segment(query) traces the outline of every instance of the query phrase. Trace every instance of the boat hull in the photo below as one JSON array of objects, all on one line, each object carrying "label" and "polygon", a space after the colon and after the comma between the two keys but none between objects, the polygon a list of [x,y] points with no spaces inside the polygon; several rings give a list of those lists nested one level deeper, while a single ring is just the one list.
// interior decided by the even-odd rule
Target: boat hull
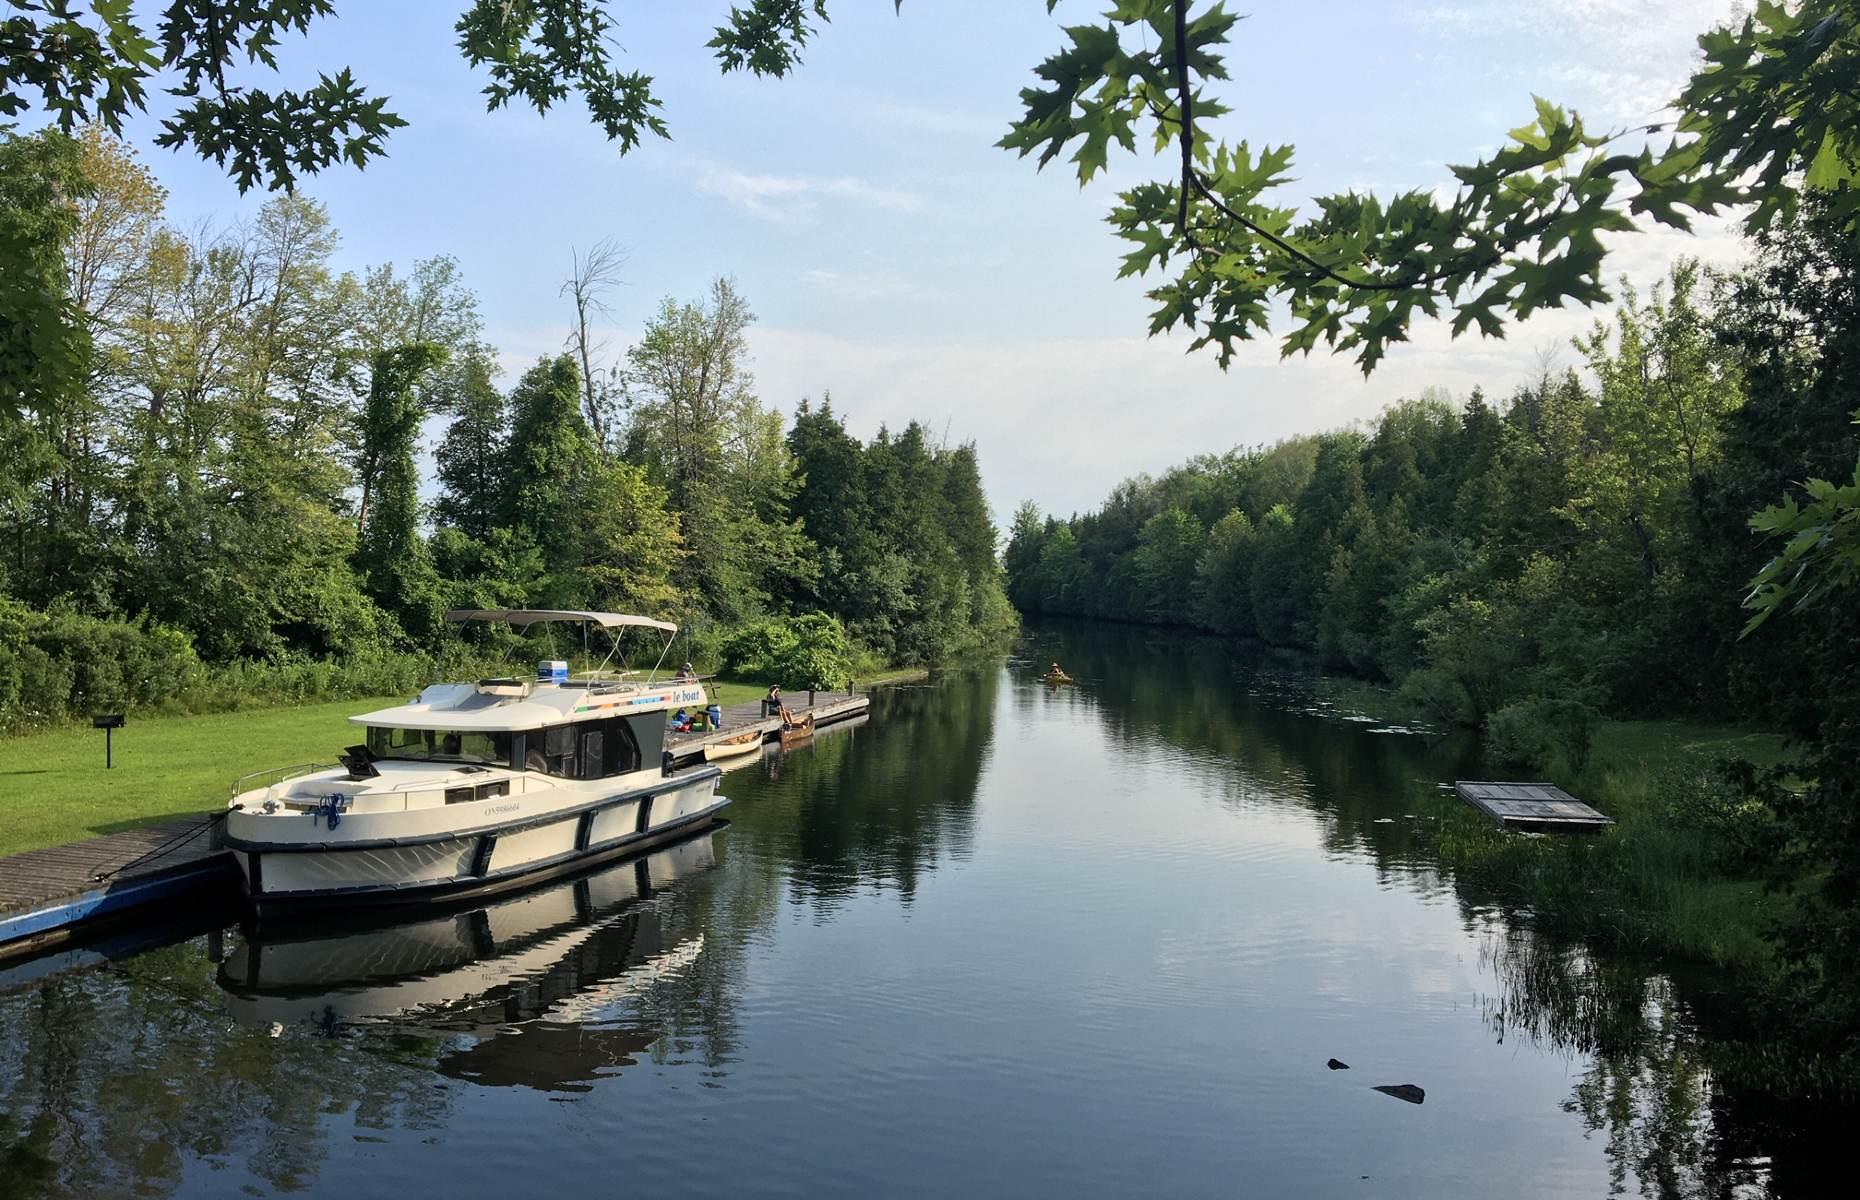
[{"label": "boat hull", "polygon": [[316,906],[390,905],[492,894],[580,870],[603,861],[640,852],[698,831],[716,822],[729,800],[716,794],[717,768],[705,768],[644,789],[547,809],[515,812],[506,820],[457,830],[433,829],[374,837],[359,817],[344,821],[346,837],[281,841],[258,841],[229,820],[225,843],[239,867],[248,904],[259,913]]},{"label": "boat hull", "polygon": [[759,733],[739,739],[732,739],[722,742],[708,744],[704,748],[704,756],[706,760],[712,762],[731,759],[760,751],[763,746],[763,736]]}]

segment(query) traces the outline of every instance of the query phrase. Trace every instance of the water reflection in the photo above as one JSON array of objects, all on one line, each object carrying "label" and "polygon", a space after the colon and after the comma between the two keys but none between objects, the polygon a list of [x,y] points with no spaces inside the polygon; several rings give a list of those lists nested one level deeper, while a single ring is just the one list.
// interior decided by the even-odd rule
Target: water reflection
[{"label": "water reflection", "polygon": [[823,728],[806,743],[750,760],[759,769],[732,776],[726,789],[737,802],[731,817],[748,833],[761,902],[771,901],[775,892],[824,916],[864,887],[894,893],[908,904],[923,874],[945,859],[962,861],[972,854],[976,790],[990,758],[1001,673],[990,664],[938,685],[888,688],[875,698],[884,736],[867,736],[862,721]]},{"label": "water reflection", "polygon": [[229,1011],[244,1025],[273,1033],[302,1024],[330,1032],[350,1024],[385,1024],[406,1035],[453,1034],[453,1042],[434,1065],[441,1074],[482,1084],[585,1091],[592,1080],[635,1062],[660,1036],[658,1028],[634,1024],[633,1005],[646,991],[694,968],[706,945],[701,931],[668,921],[668,906],[644,903],[715,867],[714,834],[707,833],[637,859],[479,907],[367,928],[329,929],[308,923],[248,933],[217,969]]},{"label": "water reflection", "polygon": [[[1719,1077],[1727,1021],[1706,981],[1545,940],[1527,920],[1437,867],[1429,822],[1448,809],[1431,784],[1468,771],[1461,743],[1386,733],[1326,707],[1293,668],[1226,643],[1145,630],[1037,630],[1017,666],[979,668],[876,696],[871,723],[823,729],[809,743],[747,757],[727,777],[731,828],[586,877],[458,912],[429,912],[370,927],[313,924],[193,937],[115,957],[68,960],[85,971],[0,973],[0,1196],[452,1190],[525,1194],[547,1181],[603,1179],[623,1145],[629,1187],[656,1194],[1232,1194],[1303,1195],[1812,1196],[1847,1124],[1825,1107],[1784,1105]],[[1410,1081],[1427,1089],[1425,1106],[1392,1103],[1369,1088]],[[1049,691],[1034,679],[1057,659],[1079,684]]]},{"label": "water reflection", "polygon": [[1608,1194],[1666,1197],[1820,1196],[1828,1180],[1849,1174],[1842,1134],[1856,1114],[1847,1104],[1788,1099],[1732,1084],[1715,1067],[1750,1055],[1759,1036],[1707,972],[1676,972],[1668,965],[1598,955],[1534,932],[1528,913],[1471,881],[1449,877],[1438,867],[1430,824],[1453,812],[1452,801],[1436,795],[1435,782],[1474,774],[1477,746],[1463,737],[1413,735],[1325,703],[1307,669],[1270,651],[1185,633],[1058,623],[1035,632],[1012,669],[1030,682],[1054,659],[1068,667],[1079,686],[1045,698],[1034,686],[1016,691],[1017,708],[1029,716],[1041,701],[1092,708],[1107,732],[1132,750],[1156,739],[1212,766],[1214,789],[1234,808],[1292,805],[1322,814],[1326,847],[1343,856],[1369,860],[1382,880],[1455,900],[1468,927],[1484,936],[1480,964],[1491,987],[1475,1005],[1495,1044],[1521,1043],[1567,1057],[1577,1077],[1561,1107],[1602,1143],[1608,1166]]}]

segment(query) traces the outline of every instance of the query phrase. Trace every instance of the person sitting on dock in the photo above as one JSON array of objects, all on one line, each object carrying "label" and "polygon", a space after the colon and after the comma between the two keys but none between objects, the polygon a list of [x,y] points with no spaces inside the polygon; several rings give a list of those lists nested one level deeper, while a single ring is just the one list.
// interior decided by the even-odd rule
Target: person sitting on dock
[{"label": "person sitting on dock", "polygon": [[688,682],[696,680],[697,677],[691,662],[686,661],[677,673],[675,677],[675,682]]},{"label": "person sitting on dock", "polygon": [[763,701],[763,713],[764,717],[775,715],[784,711],[780,688],[778,684],[771,684]]}]

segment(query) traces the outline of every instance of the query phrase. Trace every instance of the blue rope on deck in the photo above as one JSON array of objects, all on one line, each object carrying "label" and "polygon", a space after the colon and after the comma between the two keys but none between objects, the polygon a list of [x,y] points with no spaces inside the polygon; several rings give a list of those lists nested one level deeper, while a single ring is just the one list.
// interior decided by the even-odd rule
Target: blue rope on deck
[{"label": "blue rope on deck", "polygon": [[311,811],[313,819],[313,828],[318,819],[326,820],[326,828],[331,831],[335,830],[340,823],[342,814],[352,805],[352,796],[341,793],[331,793],[323,796],[319,802]]}]

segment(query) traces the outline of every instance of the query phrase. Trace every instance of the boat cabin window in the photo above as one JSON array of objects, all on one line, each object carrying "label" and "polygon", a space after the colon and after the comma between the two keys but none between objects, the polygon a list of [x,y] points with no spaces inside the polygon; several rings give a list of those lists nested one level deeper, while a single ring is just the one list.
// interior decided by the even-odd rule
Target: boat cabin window
[{"label": "boat cabin window", "polygon": [[600,779],[639,770],[642,759],[638,745],[625,719],[617,717],[556,727],[527,735],[526,768],[561,777],[579,779]]},{"label": "boat cabin window", "polygon": [[510,756],[511,734],[504,732],[421,730],[370,726],[367,732],[367,749],[375,760],[404,760],[478,763],[507,766]]}]

